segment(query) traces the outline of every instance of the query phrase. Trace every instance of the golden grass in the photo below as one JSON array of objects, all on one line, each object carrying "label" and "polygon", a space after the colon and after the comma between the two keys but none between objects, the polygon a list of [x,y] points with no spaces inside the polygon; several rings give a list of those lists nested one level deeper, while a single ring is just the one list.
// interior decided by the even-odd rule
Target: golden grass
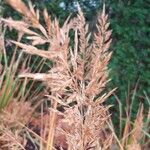
[{"label": "golden grass", "polygon": [[[46,9],[43,12],[45,24],[40,23],[39,10],[35,10],[30,1],[28,7],[20,0],[7,0],[6,2],[10,5],[17,11],[23,15],[23,19],[18,21],[19,20],[7,19],[1,18],[1,21],[10,28],[15,28],[18,32],[20,37],[24,36],[29,42],[24,44],[21,40],[15,41],[14,39],[11,43],[15,44],[17,48],[30,55],[36,55],[48,60],[48,61],[52,62],[52,67],[44,73],[36,72],[21,72],[18,76],[20,79],[25,78],[25,82],[29,78],[33,80],[44,82],[46,92],[45,96],[47,100],[43,99],[51,104],[46,106],[48,114],[44,115],[43,104],[41,106],[41,113],[36,112],[37,116],[31,122],[40,129],[40,133],[36,133],[29,128],[25,127],[29,139],[41,150],[45,149],[50,150],[60,148],[61,150],[65,149],[72,150],[101,150],[110,149],[114,147],[115,144],[118,149],[123,149],[124,147],[130,150],[136,148],[140,150],[139,139],[141,135],[141,129],[143,126],[143,107],[141,106],[137,115],[132,132],[130,129],[130,120],[126,121],[126,123],[123,135],[123,139],[119,140],[115,134],[113,128],[110,124],[109,106],[105,106],[104,103],[107,99],[114,91],[115,89],[107,93],[103,92],[108,81],[108,69],[107,67],[112,54],[109,50],[111,42],[111,30],[109,30],[108,15],[105,14],[105,7],[104,5],[102,13],[98,15],[96,26],[96,31],[92,37],[80,6],[78,6],[78,13],[76,17],[72,19],[68,18],[61,27],[57,19],[52,20]],[[71,40],[69,36],[70,31],[74,33],[73,45],[71,45]],[[47,49],[39,49],[37,45],[43,45],[48,44],[49,45]],[[14,105],[14,107],[20,107],[17,111],[22,112],[21,106]],[[24,148],[25,144],[19,143],[20,148]],[[16,122],[21,122],[23,127],[28,123],[23,123],[19,120]],[[59,111],[59,108],[63,108],[63,111]],[[31,114],[26,116],[27,120]],[[30,109],[31,105],[26,108]],[[20,120],[22,116],[18,116]],[[130,136],[130,144],[128,141]],[[32,109],[27,111],[32,112]],[[2,89],[0,92],[4,93]],[[118,142],[116,145],[114,141]],[[23,110],[27,110],[24,107]]]}]

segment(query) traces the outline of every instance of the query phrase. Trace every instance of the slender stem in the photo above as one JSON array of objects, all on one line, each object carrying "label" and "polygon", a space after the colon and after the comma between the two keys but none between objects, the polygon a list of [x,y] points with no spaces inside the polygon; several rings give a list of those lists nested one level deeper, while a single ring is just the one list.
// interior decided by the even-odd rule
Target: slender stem
[{"label": "slender stem", "polygon": [[[52,150],[53,148],[53,142],[54,138],[55,126],[56,116],[56,112],[51,112],[49,120],[49,123],[50,125],[48,137],[46,150]],[[54,104],[53,108],[56,109],[57,107],[57,101],[55,101]]]}]

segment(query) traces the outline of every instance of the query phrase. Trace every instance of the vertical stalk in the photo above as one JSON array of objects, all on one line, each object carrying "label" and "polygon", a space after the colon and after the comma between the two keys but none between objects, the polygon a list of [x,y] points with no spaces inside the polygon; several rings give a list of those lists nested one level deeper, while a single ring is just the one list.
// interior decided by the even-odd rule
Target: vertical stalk
[{"label": "vertical stalk", "polygon": [[[56,112],[51,112],[49,116],[50,116],[49,121],[50,126],[49,129],[48,137],[46,150],[52,150],[53,148],[54,134],[55,130],[56,118]],[[56,109],[57,107],[57,101],[54,101],[53,108]]]}]

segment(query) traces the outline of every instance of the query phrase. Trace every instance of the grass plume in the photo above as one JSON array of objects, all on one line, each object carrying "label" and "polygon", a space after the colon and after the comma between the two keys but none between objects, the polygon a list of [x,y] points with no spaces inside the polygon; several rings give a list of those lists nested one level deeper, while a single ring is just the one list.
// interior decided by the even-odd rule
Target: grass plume
[{"label": "grass plume", "polygon": [[[26,129],[26,132],[36,148],[50,150],[56,149],[81,150],[88,150],[111,149],[115,139],[117,141],[120,149],[126,148],[130,150],[134,148],[141,149],[139,142],[143,125],[143,106],[140,107],[132,129],[131,128],[130,116],[127,120],[123,132],[123,137],[120,141],[115,134],[112,126],[110,126],[110,121],[109,106],[104,105],[104,103],[111,94],[116,90],[114,89],[106,94],[105,89],[106,85],[109,80],[108,77],[109,72],[107,67],[112,54],[109,50],[111,42],[111,30],[109,30],[108,16],[105,12],[105,4],[102,11],[97,17],[96,28],[94,33],[89,33],[89,26],[86,22],[84,15],[79,5],[78,6],[78,14],[73,18],[68,17],[68,18],[61,27],[56,17],[53,21],[45,8],[42,13],[44,21],[41,23],[39,9],[35,10],[30,0],[27,7],[21,0],[6,0],[6,2],[23,16],[23,20],[15,20],[11,18],[7,19],[1,18],[1,21],[10,28],[17,30],[21,38],[18,40],[11,40],[10,42],[16,46],[18,50],[29,55],[36,55],[44,60],[46,60],[52,64],[46,72],[41,73],[39,68],[35,71],[28,71],[17,73],[18,80],[30,81],[28,80],[38,81],[42,81],[45,87],[45,91],[43,100],[48,101],[46,114],[44,114],[44,110],[43,103],[41,104],[40,113],[38,111],[36,117],[31,122],[27,120],[26,122],[35,124],[40,131],[36,133],[29,128],[25,127],[26,123],[22,123]],[[5,105],[5,109],[13,113],[11,104],[18,108],[14,102]],[[25,111],[34,112],[35,110],[29,110],[32,104],[26,106]],[[24,94],[24,97],[29,98],[29,91],[28,94]],[[22,37],[23,37],[29,42],[23,42]],[[0,94],[7,93],[1,89]],[[70,33],[73,33],[73,38],[69,37]],[[22,102],[16,104],[18,104],[21,109]],[[14,73],[13,80],[13,84],[16,76]],[[0,66],[0,74],[2,71],[2,66]],[[36,90],[32,97],[36,96]],[[32,114],[27,114],[27,118]],[[37,140],[32,140],[34,136]],[[15,111],[20,111],[20,108]],[[18,122],[23,122],[19,120]]]}]

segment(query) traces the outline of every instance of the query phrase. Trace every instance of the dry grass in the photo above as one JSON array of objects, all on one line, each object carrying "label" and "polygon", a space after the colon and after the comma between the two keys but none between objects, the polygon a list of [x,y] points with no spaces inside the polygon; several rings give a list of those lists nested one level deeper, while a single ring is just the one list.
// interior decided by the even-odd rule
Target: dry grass
[{"label": "dry grass", "polygon": [[[39,68],[34,69],[31,67],[27,65],[30,64],[30,60],[31,60],[29,55],[24,55],[22,52],[18,53],[18,46],[15,46],[13,50],[9,48],[9,44],[8,46],[9,41],[5,40],[5,34],[6,28],[4,25],[4,29],[2,33],[1,31],[0,44],[0,48],[1,46],[0,53],[0,149],[4,149],[14,150],[25,149],[24,146],[25,146],[27,142],[26,138],[26,134],[24,134],[24,126],[26,126],[30,121],[34,113],[36,108],[40,105],[41,101],[40,99],[44,97],[44,93],[39,92],[38,88],[34,88],[35,83],[33,81],[31,84],[30,80],[26,79],[23,80],[18,78],[18,74],[21,73],[31,70],[35,71],[36,70],[40,71],[40,70],[42,66],[42,62],[43,61],[39,62]],[[9,59],[7,53],[11,50],[13,54],[12,55],[11,59]],[[17,41],[20,41],[23,35],[19,33]],[[34,89],[33,88],[35,89],[31,96],[30,90]]]},{"label": "dry grass", "polygon": [[[120,121],[119,129],[116,130],[120,132],[120,133],[118,137],[116,135],[112,126],[111,127],[112,130],[115,138],[117,142],[121,149],[134,150],[148,150],[150,145],[149,126],[150,121],[150,117],[149,114],[150,110],[149,108],[148,112],[145,112],[143,104],[139,104],[139,107],[136,115],[133,120],[133,115],[134,101],[138,99],[135,99],[136,91],[138,86],[138,82],[137,82],[132,95],[129,92],[128,95],[131,95],[130,97],[127,97],[128,104],[127,102],[126,105],[127,106],[121,106],[122,104],[118,97],[114,94],[115,97],[119,104],[120,114],[119,123]],[[147,95],[145,93],[145,101],[146,99],[149,105],[150,103],[150,101]],[[123,107],[126,109],[126,115],[124,116],[122,108]]]},{"label": "dry grass", "polygon": [[[45,115],[43,105],[41,105],[41,113],[37,113],[38,115],[30,122],[40,130],[39,133],[33,131],[29,128],[25,127],[25,130],[29,136],[28,136],[37,149],[44,150],[60,149],[77,150],[98,150],[113,149],[115,134],[111,127],[109,128],[110,115],[108,110],[110,106],[105,106],[104,103],[107,99],[114,91],[115,89],[107,93],[103,92],[108,81],[108,71],[107,66],[111,57],[111,52],[108,52],[111,41],[111,30],[109,30],[108,16],[105,13],[105,5],[102,12],[98,17],[96,27],[97,29],[92,38],[90,33],[83,14],[79,6],[78,7],[78,13],[76,17],[72,19],[68,18],[61,27],[57,19],[52,20],[48,14],[46,8],[43,12],[43,15],[45,23],[44,25],[40,23],[39,10],[35,10],[30,1],[28,7],[20,0],[7,0],[6,2],[10,5],[17,11],[23,15],[23,19],[21,20],[5,19],[1,18],[2,22],[9,27],[16,29],[21,37],[23,36],[30,42],[26,43],[21,42],[21,39],[17,41],[10,41],[25,53],[39,56],[52,62],[52,67],[45,73],[34,72],[20,73],[19,78],[25,78],[26,81],[29,78],[38,81],[42,81],[46,87],[47,94],[45,94],[46,97],[51,104],[47,106],[47,112]],[[143,125],[143,114],[142,116],[143,107],[140,107],[139,112],[135,121],[133,131],[130,135],[131,143],[129,146],[126,138],[125,138],[118,142],[121,150],[125,147],[130,150],[135,148],[139,149],[139,145],[138,142],[141,135],[141,129]],[[15,121],[20,122],[25,126],[33,111],[30,104],[24,102],[23,105],[28,106],[20,110],[22,106],[22,102],[16,104],[17,103],[12,102],[5,109],[12,113],[10,116],[8,114],[5,119],[10,121],[9,117],[12,119],[11,115],[16,114],[20,111],[21,112],[19,118],[12,121],[14,123]],[[127,121],[123,136],[126,137],[129,132],[129,125]],[[74,35],[74,41],[72,46],[71,44],[69,34],[72,31]],[[49,45],[47,49],[39,49],[37,45],[43,45],[48,44]],[[21,149],[26,149],[23,145],[23,141],[16,140]],[[15,111],[11,109],[13,103],[13,107],[18,108]],[[64,111],[59,111],[60,106]],[[5,122],[8,126],[10,122]],[[22,122],[22,117],[25,117]]]}]

